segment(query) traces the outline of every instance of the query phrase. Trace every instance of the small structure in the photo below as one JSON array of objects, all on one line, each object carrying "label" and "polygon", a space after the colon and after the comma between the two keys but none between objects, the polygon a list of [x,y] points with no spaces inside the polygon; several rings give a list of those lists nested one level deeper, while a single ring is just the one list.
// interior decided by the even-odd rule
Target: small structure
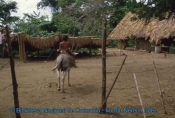
[{"label": "small structure", "polygon": [[[140,45],[146,44],[144,43],[142,43],[142,41],[146,42],[145,40],[140,40],[146,37],[145,36],[143,32],[145,25],[145,21],[143,20],[134,20],[136,19],[136,15],[130,12],[120,21],[120,22],[113,31],[109,34],[109,38],[111,38],[119,41],[118,46],[121,49],[125,49],[127,46],[127,42],[130,37],[135,37],[138,39],[134,42],[136,42],[136,48],[138,49],[142,47],[143,46],[138,46]],[[145,46],[143,47],[148,47],[149,46]],[[146,43],[147,44],[149,43]]]},{"label": "small structure", "polygon": [[[93,36],[94,37],[90,36],[80,36],[78,37],[70,37],[70,41],[71,41],[75,49],[76,48],[86,48],[84,47],[89,48],[101,48],[102,46],[102,42],[101,44],[102,40],[103,39],[98,38]],[[108,39],[106,43],[106,45],[108,45],[113,41],[109,39]]]},{"label": "small structure", "polygon": [[[116,27],[109,35],[109,38],[111,38],[119,41],[120,42],[119,44],[126,45],[128,38],[133,37],[136,39],[136,49],[141,49],[150,50],[151,46],[150,42],[151,43],[155,43],[153,44],[158,45],[164,44],[163,45],[171,46],[173,39],[175,36],[175,18],[172,16],[169,18],[162,20],[158,20],[160,19],[153,18],[148,21],[147,21],[143,19],[138,19],[136,14],[129,12],[121,21]],[[119,48],[123,47],[127,47],[125,46],[121,46],[119,45]],[[126,43],[123,43],[124,42]]]},{"label": "small structure", "polygon": [[[27,53],[40,50],[52,48],[53,49],[58,49],[59,44],[62,40],[63,42],[63,35],[57,34],[47,37],[32,37],[23,33],[14,33],[10,35],[11,39],[11,43],[13,48],[19,50],[19,57],[21,62],[25,62],[27,57]],[[101,48],[102,46],[101,41],[102,43],[102,40],[93,36],[82,36],[80,37],[71,37],[69,38],[71,43],[72,43],[72,49],[87,48],[89,48],[91,53],[91,49],[96,48]],[[107,39],[107,45],[108,45],[113,41],[109,39],[108,41]]]}]

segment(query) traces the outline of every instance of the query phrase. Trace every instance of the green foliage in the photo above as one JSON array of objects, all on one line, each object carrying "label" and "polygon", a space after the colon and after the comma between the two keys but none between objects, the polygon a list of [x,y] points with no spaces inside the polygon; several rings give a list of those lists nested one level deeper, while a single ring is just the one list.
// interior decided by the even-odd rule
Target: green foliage
[{"label": "green foliage", "polygon": [[169,53],[174,54],[175,54],[175,47],[174,46],[169,48]]},{"label": "green foliage", "polygon": [[135,39],[136,38],[132,37],[128,39],[128,47],[135,47],[136,44]]},{"label": "green foliage", "polygon": [[100,54],[99,50],[96,48],[88,49],[90,48],[81,48],[76,51],[76,52],[80,54],[81,55],[96,55]]},{"label": "green foliage", "polygon": [[68,6],[70,6],[74,4],[75,3],[77,3],[78,6],[81,2],[78,0],[41,0],[38,4],[38,6],[37,4],[38,8],[50,7],[51,8],[53,12],[59,12],[60,10],[61,8],[62,10]]},{"label": "green foliage", "polygon": [[108,30],[109,33],[123,17],[129,10],[131,6],[129,0],[120,1],[112,0],[95,0],[97,1],[91,0],[41,0],[38,4],[38,8],[50,7],[51,8],[53,12],[53,16],[51,21],[47,21],[44,19],[36,15],[38,14],[30,15],[26,14],[24,18],[18,22],[16,26],[15,31],[22,31],[27,33],[27,34],[35,36],[46,35],[53,32],[58,32],[62,34],[68,34],[72,36],[86,35],[93,36],[101,36],[102,22],[102,18],[104,15],[107,16],[108,22],[107,26]]},{"label": "green foliage", "polygon": [[80,23],[76,22],[77,21],[73,18],[75,17],[72,17],[66,14],[61,14],[57,13],[59,14],[54,14],[53,17],[52,22],[55,26],[57,28],[57,32],[64,34],[69,34],[75,36],[77,36],[79,32],[79,28],[78,24]]},{"label": "green foliage", "polygon": [[[38,35],[45,35],[49,34],[53,32],[58,32],[64,34],[68,34],[72,36],[85,35],[90,35],[101,36],[102,22],[102,17],[106,16],[107,17],[108,25],[107,23],[108,32],[111,32],[115,26],[119,23],[122,18],[130,11],[134,12],[138,14],[140,18],[143,17],[149,18],[153,16],[164,16],[167,14],[165,13],[170,14],[175,12],[175,1],[173,0],[141,0],[141,2],[138,2],[135,0],[84,0],[41,0],[38,4],[38,8],[50,7],[51,8],[53,12],[52,14],[53,16],[51,21],[47,21],[44,19],[40,17],[36,17],[35,15],[28,15],[28,20],[24,19],[19,21],[17,26],[16,31],[23,31],[31,35],[37,36]],[[147,1],[148,2],[143,2],[143,1]]]},{"label": "green foliage", "polygon": [[116,28],[116,26],[129,11],[131,11],[139,6],[139,4],[135,1],[137,0],[122,0],[119,5],[116,5],[117,3],[113,5],[111,12],[111,16],[109,20],[110,27],[113,29],[115,26]]},{"label": "green foliage", "polygon": [[24,32],[30,35],[35,36],[47,36],[52,34],[56,32],[63,34],[70,34],[76,36],[77,36],[79,32],[78,23],[75,21],[74,21],[73,17],[72,17],[68,15],[60,14],[56,14],[56,12],[53,16],[53,17],[52,21],[47,21],[45,17],[41,17],[34,15],[25,14],[24,18],[20,20],[15,24],[15,28],[14,31],[17,32]]},{"label": "green foliage", "polygon": [[118,44],[118,41],[117,40],[113,40],[112,43],[107,47],[110,48],[116,48]]},{"label": "green foliage", "polygon": [[55,12],[59,10],[59,7],[57,3],[57,0],[41,0],[37,5],[38,9],[39,8],[49,7],[53,9],[51,10]]},{"label": "green foliage", "polygon": [[[46,36],[51,34],[55,32],[58,32],[62,34],[68,34],[72,36],[87,35],[101,36],[102,22],[102,18],[105,14],[108,22],[107,26],[108,32],[112,32],[111,31],[129,11],[130,11],[134,12],[138,14],[141,19],[142,17],[149,18],[153,16],[161,17],[163,18],[175,12],[175,0],[141,0],[141,2],[137,2],[136,0],[84,0],[41,0],[38,4],[38,8],[50,7],[51,8],[53,12],[53,16],[51,21],[47,21],[45,17],[39,17],[35,12],[34,15],[30,14],[26,14],[24,18],[23,19],[18,21],[15,26],[15,31],[25,32],[30,35],[37,36],[46,35]],[[10,7],[13,9],[10,11],[15,11],[15,7]],[[1,11],[4,6],[2,5],[1,4],[0,11]],[[143,2],[143,1],[147,1],[148,2]],[[5,8],[8,9],[9,7]],[[1,17],[1,13],[3,12],[0,12]],[[15,4],[17,3],[12,3]]]},{"label": "green foliage", "polygon": [[80,35],[84,36],[82,35],[87,36],[101,36],[102,32],[101,34],[101,27],[102,29],[101,22],[102,21],[96,20],[93,18],[90,19],[90,18],[86,21],[84,21],[84,25],[82,27],[81,25]]},{"label": "green foliage", "polygon": [[83,53],[89,54],[90,52],[91,51],[87,48],[80,48],[80,49],[76,51],[80,54],[85,54]]},{"label": "green foliage", "polygon": [[16,12],[17,7],[16,6],[17,3],[13,1],[14,2],[5,2],[4,0],[0,0],[0,26],[5,26],[7,24],[11,24],[11,23],[16,21],[17,19],[18,21],[18,17],[12,16],[11,15],[12,12]]},{"label": "green foliage", "polygon": [[105,16],[110,16],[108,19],[108,23],[109,33],[123,17],[128,11],[128,9],[126,5],[128,0],[123,1],[109,0],[60,0],[41,0],[41,2],[37,5],[41,8],[45,7],[49,7],[54,10],[53,11],[53,16],[52,23],[57,27],[57,31],[61,33],[64,33],[76,36],[77,35],[92,35],[101,36],[102,22],[102,16],[107,15]]},{"label": "green foliage", "polygon": [[44,21],[40,23],[39,26],[41,30],[49,32],[56,32],[57,30],[57,29],[56,25],[52,22],[46,21]]},{"label": "green foliage", "polygon": [[146,1],[142,1],[139,3],[139,7],[138,7],[132,10],[136,13],[139,14],[139,17],[142,18],[150,19],[152,17],[159,17],[161,19],[167,18],[171,16],[171,15],[175,13],[175,0],[150,0]]},{"label": "green foliage", "polygon": [[15,28],[14,31],[17,32],[24,32],[29,35],[34,36],[46,36],[51,35],[56,31],[56,27],[50,22],[46,20],[46,17],[41,17],[37,14],[36,13],[32,14],[25,14],[23,18],[24,19],[18,20],[19,21],[15,24]]},{"label": "green foliage", "polygon": [[57,0],[61,8],[64,8],[70,5],[71,5],[77,1],[75,0]]}]

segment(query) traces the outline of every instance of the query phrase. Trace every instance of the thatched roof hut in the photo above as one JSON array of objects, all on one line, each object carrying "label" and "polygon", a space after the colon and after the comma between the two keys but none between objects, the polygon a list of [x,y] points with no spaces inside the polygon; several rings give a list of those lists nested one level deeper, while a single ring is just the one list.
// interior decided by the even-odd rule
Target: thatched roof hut
[{"label": "thatched roof hut", "polygon": [[138,19],[135,20],[136,17],[137,19],[137,15],[133,14],[134,13],[129,12],[121,21],[116,27],[109,35],[109,39],[110,38],[118,40],[127,40],[129,36],[130,37],[133,36],[137,38],[141,38],[150,39],[151,42],[155,42],[156,44],[160,44],[162,40],[163,39],[167,39],[173,37],[175,37],[175,18],[173,17],[172,17],[168,19],[161,20],[161,21],[157,19],[153,18],[148,22],[147,22],[143,19],[140,20]]},{"label": "thatched roof hut", "polygon": [[110,33],[108,38],[110,38],[120,40],[127,40],[128,38],[129,37],[134,36],[138,36],[139,34],[141,37],[145,35],[140,35],[141,34],[144,28],[145,24],[146,23],[142,20],[134,20],[134,18],[136,15],[131,13],[130,11],[120,22],[114,30]]},{"label": "thatched roof hut", "polygon": [[[157,43],[158,44],[159,42],[160,44],[163,39],[167,39],[171,38],[175,36],[174,34],[175,30],[175,20],[172,16],[171,18],[162,20],[160,21],[156,19],[157,20],[154,20],[147,25],[145,32],[146,35],[150,37],[150,41],[153,42]],[[155,23],[154,24],[154,25],[151,24]]]}]

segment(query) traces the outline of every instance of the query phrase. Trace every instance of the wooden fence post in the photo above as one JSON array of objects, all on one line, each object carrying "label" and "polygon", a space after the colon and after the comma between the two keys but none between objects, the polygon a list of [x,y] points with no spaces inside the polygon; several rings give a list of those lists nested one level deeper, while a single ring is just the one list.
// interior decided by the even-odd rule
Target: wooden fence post
[{"label": "wooden fence post", "polygon": [[19,104],[18,93],[18,86],[16,78],[15,69],[15,64],[13,58],[12,50],[11,43],[10,39],[8,26],[6,26],[6,38],[8,45],[8,49],[10,62],[11,72],[12,79],[13,91],[14,102],[15,112],[16,118],[21,118],[21,117],[20,113],[18,113],[16,112],[16,108],[19,108]]},{"label": "wooden fence post", "polygon": [[19,58],[20,62],[25,62],[26,61],[26,57],[25,46],[25,41],[24,43],[25,39],[25,35],[26,34],[22,33],[17,34],[19,35],[18,41],[19,49]]},{"label": "wooden fence post", "polygon": [[107,20],[106,22],[106,17],[104,17],[103,20],[103,33],[102,48],[102,96],[101,109],[101,113],[105,113],[106,111],[106,109],[107,105],[105,101],[106,95],[106,41],[107,37],[106,30]]},{"label": "wooden fence post", "polygon": [[125,64],[125,63],[127,56],[126,54],[125,57],[123,60],[122,65],[121,65],[119,70],[115,78],[114,82],[113,82],[111,87],[110,87],[109,91],[106,96],[106,97],[103,102],[103,106],[104,105],[106,104],[110,94],[111,94],[113,88],[120,74],[124,64]]}]

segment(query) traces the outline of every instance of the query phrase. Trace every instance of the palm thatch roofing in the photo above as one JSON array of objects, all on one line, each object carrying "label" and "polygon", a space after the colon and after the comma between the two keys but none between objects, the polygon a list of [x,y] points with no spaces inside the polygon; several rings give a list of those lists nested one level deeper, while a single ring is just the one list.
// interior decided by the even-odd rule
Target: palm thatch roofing
[{"label": "palm thatch roofing", "polygon": [[[23,40],[24,40],[25,45],[29,48],[40,49],[57,48],[58,48],[60,42],[63,41],[63,35],[57,34],[47,37],[32,37],[28,35],[24,34]],[[95,47],[96,48],[100,48],[102,43],[101,42],[100,38],[97,38],[93,36],[81,36],[79,37],[70,37],[69,39],[72,44],[73,47],[71,48],[91,48]],[[12,44],[17,45],[18,45],[19,34],[21,33],[18,33],[14,35],[11,35],[11,38]],[[112,41],[113,40],[107,40],[107,45],[109,45]]]},{"label": "palm thatch roofing", "polygon": [[[78,37],[70,37],[70,40],[73,46],[73,47],[78,48],[86,48],[84,47],[89,48],[93,48],[93,47],[97,48],[101,48],[102,46],[102,40],[100,38],[94,37],[85,36],[82,36]],[[109,40],[106,41],[106,45],[108,45],[113,41],[109,39]]]},{"label": "palm thatch roofing", "polygon": [[[56,34],[48,37],[34,37],[27,35],[23,33],[14,33],[16,34],[11,34],[11,41],[12,45],[18,45],[18,42],[21,34],[23,34],[23,37],[21,37],[23,40],[25,44],[28,48],[41,49],[53,48],[56,47],[57,44],[58,46],[59,42],[63,41],[63,35]],[[13,46],[16,47],[18,46]]]},{"label": "palm thatch roofing", "polygon": [[53,36],[45,37],[36,37],[26,36],[25,43],[26,44],[30,45],[30,46],[35,48],[38,49],[45,49],[54,47],[57,43],[62,41],[63,40],[63,36],[61,35],[51,35]]},{"label": "palm thatch roofing", "polygon": [[175,19],[173,16],[167,19],[161,20],[159,20],[155,18],[150,19],[149,22],[147,22],[143,19],[136,19],[135,21],[135,18],[137,18],[137,15],[130,12],[129,12],[114,29],[109,35],[108,38],[110,38],[118,40],[127,40],[128,38],[133,36],[137,38],[143,38],[148,39],[152,42],[154,42],[157,44],[161,43],[162,38],[163,39],[167,39],[173,37],[175,37]]}]

